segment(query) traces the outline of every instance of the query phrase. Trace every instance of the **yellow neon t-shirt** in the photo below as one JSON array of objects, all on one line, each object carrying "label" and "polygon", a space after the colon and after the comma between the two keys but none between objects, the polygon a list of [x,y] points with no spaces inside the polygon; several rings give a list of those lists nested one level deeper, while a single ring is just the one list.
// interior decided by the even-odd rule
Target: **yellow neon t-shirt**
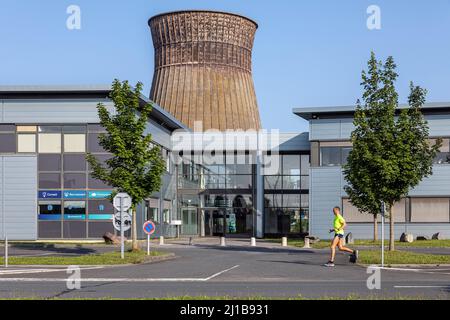
[{"label": "yellow neon t-shirt", "polygon": [[345,220],[342,215],[338,214],[337,214],[334,219],[334,230],[336,233],[337,234],[344,234],[344,230],[343,227],[345,223]]}]

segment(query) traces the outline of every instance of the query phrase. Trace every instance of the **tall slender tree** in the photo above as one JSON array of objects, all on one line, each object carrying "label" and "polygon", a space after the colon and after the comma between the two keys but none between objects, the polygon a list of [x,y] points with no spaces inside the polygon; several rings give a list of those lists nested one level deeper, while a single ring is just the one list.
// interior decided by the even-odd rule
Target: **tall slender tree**
[{"label": "tall slender tree", "polygon": [[367,70],[362,72],[362,86],[364,87],[363,102],[357,105],[354,122],[355,128],[351,136],[353,147],[348,158],[348,162],[344,169],[344,174],[348,184],[345,189],[351,201],[360,211],[376,215],[380,211],[381,203],[385,202],[390,222],[390,236],[389,247],[392,252],[395,248],[394,243],[394,218],[393,205],[404,197],[426,177],[432,174],[432,166],[433,160],[442,144],[441,139],[431,146],[428,139],[429,132],[428,125],[421,112],[421,108],[425,102],[427,91],[411,83],[409,99],[409,107],[399,111],[398,98],[395,85],[398,75],[396,71],[396,65],[392,57],[388,57],[384,64],[376,59],[375,55],[372,51]]},{"label": "tall slender tree", "polygon": [[121,82],[117,79],[113,82],[110,96],[115,108],[115,113],[110,113],[103,103],[99,103],[97,107],[101,125],[106,129],[106,133],[99,136],[99,144],[108,152],[112,154],[111,158],[106,161],[105,165],[99,162],[93,154],[87,154],[87,160],[93,171],[92,176],[103,181],[113,187],[118,192],[127,192],[132,198],[132,249],[138,251],[136,219],[136,207],[154,192],[160,189],[161,183],[161,177],[165,169],[165,163],[162,158],[160,148],[153,145],[151,135],[145,133],[152,108],[151,104],[141,104],[140,99],[142,88],[142,83],[138,82],[134,89],[129,85],[128,81]]}]

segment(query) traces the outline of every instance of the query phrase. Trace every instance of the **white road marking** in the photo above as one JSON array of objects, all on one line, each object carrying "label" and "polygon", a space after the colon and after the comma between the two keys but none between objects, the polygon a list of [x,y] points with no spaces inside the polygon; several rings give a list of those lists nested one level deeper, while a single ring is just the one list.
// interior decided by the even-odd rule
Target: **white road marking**
[{"label": "white road marking", "polygon": [[[67,268],[61,269],[62,268],[57,269],[53,269],[50,268],[46,269],[6,269],[0,270],[0,276],[4,275],[15,274],[28,274],[39,273],[60,272],[64,272],[68,269]],[[96,267],[89,267],[81,268],[81,270],[91,270],[105,268],[102,266],[98,266]]]},{"label": "white road marking", "polygon": [[414,289],[418,288],[429,289],[435,289],[439,288],[444,289],[449,288],[450,286],[394,286],[394,288],[399,289],[408,289],[412,288]]},{"label": "white road marking", "polygon": [[[205,282],[213,279],[240,266],[237,265],[230,268],[223,270],[208,277],[204,278],[82,278],[80,282]],[[0,282],[65,282],[68,280],[65,278],[0,278]],[[31,273],[47,272],[58,271],[64,271],[67,269],[54,269],[50,271],[42,271],[47,269],[43,269],[41,270],[29,270],[34,272],[28,272]],[[88,270],[86,268],[81,270]]]}]

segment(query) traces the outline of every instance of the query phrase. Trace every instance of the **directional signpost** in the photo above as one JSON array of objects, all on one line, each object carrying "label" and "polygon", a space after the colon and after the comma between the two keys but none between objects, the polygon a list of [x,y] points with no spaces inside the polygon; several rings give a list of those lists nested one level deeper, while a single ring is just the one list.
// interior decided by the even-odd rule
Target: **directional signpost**
[{"label": "directional signpost", "polygon": [[381,242],[381,267],[384,268],[384,259],[385,251],[384,244],[385,230],[384,232],[385,224],[386,206],[384,202],[382,202],[381,212],[382,218],[382,223]]},{"label": "directional signpost", "polygon": [[148,221],[144,223],[143,228],[144,233],[148,234],[147,235],[147,255],[150,255],[150,236],[156,231],[156,227],[154,223],[152,221]]},{"label": "directional signpost", "polygon": [[117,229],[120,228],[121,246],[121,258],[124,259],[124,232],[130,229],[131,225],[131,217],[127,211],[131,208],[132,204],[132,198],[126,193],[118,193],[113,200],[113,206],[118,212],[113,220],[114,227]]}]

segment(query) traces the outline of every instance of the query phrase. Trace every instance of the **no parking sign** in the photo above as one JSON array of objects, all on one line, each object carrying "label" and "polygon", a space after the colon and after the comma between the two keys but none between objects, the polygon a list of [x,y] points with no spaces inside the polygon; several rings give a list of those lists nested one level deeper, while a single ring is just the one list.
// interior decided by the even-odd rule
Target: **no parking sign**
[{"label": "no parking sign", "polygon": [[156,231],[156,227],[153,221],[148,221],[144,223],[143,228],[144,233],[148,234],[147,235],[147,255],[150,255],[150,236]]},{"label": "no parking sign", "polygon": [[143,226],[143,230],[147,235],[151,235],[156,231],[156,227],[154,223],[155,222],[150,221],[146,221]]}]

